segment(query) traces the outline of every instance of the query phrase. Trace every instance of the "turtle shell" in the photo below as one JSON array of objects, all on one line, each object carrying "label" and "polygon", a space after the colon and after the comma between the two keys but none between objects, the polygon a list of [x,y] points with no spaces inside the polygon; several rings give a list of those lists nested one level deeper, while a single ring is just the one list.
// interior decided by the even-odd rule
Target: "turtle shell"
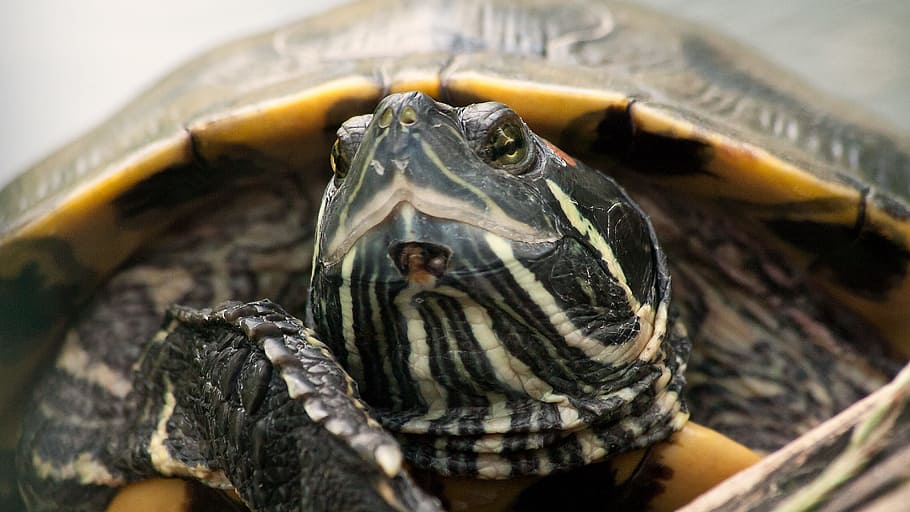
[{"label": "turtle shell", "polygon": [[[748,223],[824,289],[870,322],[905,357],[910,349],[910,141],[820,95],[730,41],[638,8],[593,1],[576,3],[554,11],[550,0],[513,4],[509,2],[389,2],[350,5],[212,50],[176,70],[108,121],[25,172],[0,192],[0,303],[12,305],[0,311],[0,368],[12,382],[24,383],[56,343],[67,320],[100,282],[147,240],[204,201],[225,190],[278,173],[303,170],[317,189],[327,180],[326,159],[336,128],[347,118],[370,111],[388,93],[417,90],[454,105],[493,100],[508,104],[537,132],[570,153],[590,161],[618,163],[633,176],[716,203]],[[0,405],[9,406],[18,385],[0,392]]]}]

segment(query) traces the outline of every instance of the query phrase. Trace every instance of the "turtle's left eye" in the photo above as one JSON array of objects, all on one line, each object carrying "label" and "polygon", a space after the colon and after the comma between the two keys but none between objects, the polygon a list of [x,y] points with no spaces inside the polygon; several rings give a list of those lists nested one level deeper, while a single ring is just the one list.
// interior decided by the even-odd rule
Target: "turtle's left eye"
[{"label": "turtle's left eye", "polygon": [[350,162],[346,153],[342,147],[340,139],[336,139],[336,140],[332,147],[330,155],[330,163],[336,180],[343,180],[347,175],[350,166]]},{"label": "turtle's left eye", "polygon": [[524,174],[534,167],[536,144],[533,136],[519,116],[509,108],[499,103],[487,102],[464,107],[460,113],[466,138],[478,156],[491,166],[515,175]]},{"label": "turtle's left eye", "polygon": [[512,113],[493,125],[479,151],[480,156],[491,165],[515,175],[525,174],[533,165],[534,143],[525,125],[517,116]]},{"label": "turtle's left eye", "polygon": [[528,141],[525,135],[523,127],[516,121],[507,121],[495,127],[490,134],[487,144],[486,156],[489,162],[500,167],[506,168],[523,163],[528,155]]}]

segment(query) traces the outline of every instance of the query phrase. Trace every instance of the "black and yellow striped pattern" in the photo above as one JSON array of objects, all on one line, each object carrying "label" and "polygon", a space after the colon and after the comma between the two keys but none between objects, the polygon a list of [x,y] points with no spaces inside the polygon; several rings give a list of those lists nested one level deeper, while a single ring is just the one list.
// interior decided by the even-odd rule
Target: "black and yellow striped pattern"
[{"label": "black and yellow striped pattern", "polygon": [[[361,386],[361,392],[383,425],[401,436],[408,460],[443,474],[504,478],[569,468],[659,441],[684,424],[688,416],[679,396],[689,343],[681,329],[668,334],[668,273],[653,231],[643,214],[608,177],[560,158],[521,126],[533,152],[523,169],[500,169],[484,160],[483,145],[501,120],[518,118],[504,107],[492,103],[454,110],[417,93],[391,96],[381,103],[369,125],[361,118],[341,129],[341,146],[350,143],[350,169],[328,189],[321,210],[311,298],[315,323],[337,357]],[[438,247],[447,254],[445,271],[435,275],[395,266],[395,249],[407,243]]]}]

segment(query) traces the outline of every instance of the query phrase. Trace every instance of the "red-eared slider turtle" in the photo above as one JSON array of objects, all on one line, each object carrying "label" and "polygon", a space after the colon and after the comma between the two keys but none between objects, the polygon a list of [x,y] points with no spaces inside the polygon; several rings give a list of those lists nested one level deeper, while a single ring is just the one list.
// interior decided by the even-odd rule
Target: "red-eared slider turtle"
[{"label": "red-eared slider turtle", "polygon": [[[704,508],[734,506],[741,495],[759,505],[856,507],[902,492],[908,424],[906,375],[884,387],[910,349],[908,142],[833,106],[730,42],[646,11],[594,2],[559,5],[543,0],[514,5],[503,2],[374,2],[351,5],[208,53],[167,78],[107,123],[22,175],[0,193],[0,332],[6,411],[24,411],[16,465],[19,489],[31,510],[136,510],[141,505],[301,510],[553,509],[560,506],[674,507],[755,460],[755,452],[773,452],[879,387],[873,395],[693,505]],[[22,389],[62,339],[62,349],[25,406]],[[686,422],[692,418],[736,440]]]}]

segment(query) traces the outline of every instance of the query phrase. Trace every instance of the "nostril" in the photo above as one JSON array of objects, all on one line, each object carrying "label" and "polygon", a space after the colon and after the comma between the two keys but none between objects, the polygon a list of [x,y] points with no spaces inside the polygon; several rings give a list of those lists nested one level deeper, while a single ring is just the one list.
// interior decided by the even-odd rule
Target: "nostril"
[{"label": "nostril", "polygon": [[450,249],[441,245],[430,243],[412,241],[393,244],[389,250],[389,254],[396,267],[403,276],[411,280],[423,283],[431,276],[437,278],[442,277],[446,272],[451,253]]},{"label": "nostril", "polygon": [[379,116],[378,121],[378,125],[382,128],[387,128],[391,124],[393,117],[393,113],[391,108],[387,107],[383,111]]},{"label": "nostril", "polygon": [[406,106],[399,114],[399,120],[401,124],[406,126],[413,125],[417,120],[417,114],[414,108],[410,106]]}]

